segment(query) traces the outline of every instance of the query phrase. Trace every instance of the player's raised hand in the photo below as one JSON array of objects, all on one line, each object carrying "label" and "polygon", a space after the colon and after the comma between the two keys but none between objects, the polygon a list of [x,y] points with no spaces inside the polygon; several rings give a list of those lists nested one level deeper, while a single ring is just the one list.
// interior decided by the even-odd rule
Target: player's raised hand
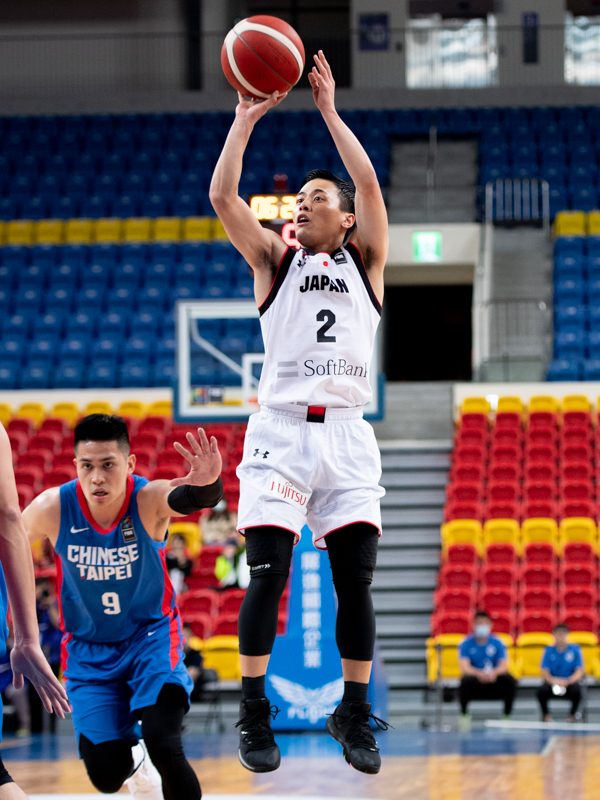
[{"label": "player's raised hand", "polygon": [[272,108],[276,107],[287,97],[287,93],[279,94],[275,91],[266,100],[258,99],[246,99],[238,92],[239,103],[236,109],[236,118],[245,120],[253,125]]},{"label": "player's raised hand", "polygon": [[174,443],[175,449],[190,463],[190,471],[186,477],[170,480],[170,486],[190,485],[205,486],[214,483],[221,473],[222,461],[216,438],[211,436],[210,443],[203,428],[198,428],[198,441],[190,431],[185,435],[191,448],[191,452],[178,442]]},{"label": "player's raised hand", "polygon": [[308,79],[313,91],[313,98],[317,107],[322,113],[335,111],[335,82],[330,66],[327,61],[322,50],[319,50],[318,54],[313,56],[315,64],[312,69],[308,74]]},{"label": "player's raised hand", "polygon": [[15,643],[10,655],[11,666],[13,673],[13,684],[16,689],[21,689],[24,685],[24,677],[28,678],[36,690],[47,712],[52,713],[53,710],[59,717],[64,718],[66,712],[70,711],[70,706],[65,689],[54,675],[38,643]]}]

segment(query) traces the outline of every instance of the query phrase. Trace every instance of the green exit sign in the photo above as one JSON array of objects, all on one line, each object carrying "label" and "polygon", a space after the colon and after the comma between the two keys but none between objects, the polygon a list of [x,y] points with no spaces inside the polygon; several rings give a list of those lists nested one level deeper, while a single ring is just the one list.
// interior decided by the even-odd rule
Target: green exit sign
[{"label": "green exit sign", "polygon": [[413,261],[421,263],[435,263],[441,261],[442,241],[442,232],[426,231],[424,232],[415,232],[412,234],[413,250]]}]

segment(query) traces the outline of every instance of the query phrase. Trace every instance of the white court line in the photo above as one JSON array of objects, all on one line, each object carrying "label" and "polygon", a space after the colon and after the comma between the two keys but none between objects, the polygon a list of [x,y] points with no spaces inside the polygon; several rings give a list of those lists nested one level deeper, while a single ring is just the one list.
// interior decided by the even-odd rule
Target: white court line
[{"label": "white court line", "polygon": [[500,720],[485,720],[485,727],[506,729],[539,730],[581,731],[590,731],[596,732],[600,731],[600,723],[578,723],[560,722],[522,721]]},{"label": "white court line", "polygon": [[545,757],[549,755],[554,749],[557,743],[558,737],[556,736],[551,736],[541,752],[541,756]]}]

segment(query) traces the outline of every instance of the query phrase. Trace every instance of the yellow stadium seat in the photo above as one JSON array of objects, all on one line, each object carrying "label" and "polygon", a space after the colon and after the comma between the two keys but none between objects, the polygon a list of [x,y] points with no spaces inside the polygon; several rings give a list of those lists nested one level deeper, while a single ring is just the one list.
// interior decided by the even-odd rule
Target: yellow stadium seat
[{"label": "yellow stadium seat", "polygon": [[218,218],[214,218],[212,222],[212,238],[215,240],[228,240],[227,234],[222,223]]},{"label": "yellow stadium seat", "polygon": [[5,428],[12,416],[12,407],[8,404],[4,403],[0,403],[0,421]]},{"label": "yellow stadium seat", "polygon": [[95,413],[112,415],[113,411],[112,406],[109,402],[105,401],[95,401],[88,403],[83,412],[83,416],[86,416],[90,414],[97,414]]},{"label": "yellow stadium seat", "polygon": [[457,544],[469,544],[474,545],[481,554],[483,547],[483,539],[481,523],[475,520],[454,520],[442,525],[441,532],[443,546],[446,550],[450,545]]},{"label": "yellow stadium seat", "polygon": [[238,637],[234,636],[216,636],[204,641],[203,651],[205,669],[214,669],[218,674],[220,680],[235,681],[241,681],[241,671],[239,655],[239,644]]},{"label": "yellow stadium seat", "polygon": [[555,219],[555,232],[556,236],[586,236],[586,216],[584,212],[576,210],[574,211],[562,211],[557,213]]},{"label": "yellow stadium seat", "polygon": [[521,414],[523,411],[523,403],[519,397],[501,397],[498,399],[497,412],[508,412]]},{"label": "yellow stadium seat", "polygon": [[559,409],[559,404],[555,397],[547,396],[535,396],[529,399],[528,410],[531,412],[545,412],[556,413]]},{"label": "yellow stadium seat", "polygon": [[64,224],[63,220],[57,219],[46,219],[40,221],[35,224],[34,233],[34,239],[36,243],[43,244],[60,244],[63,240]]},{"label": "yellow stadium seat", "polygon": [[589,235],[600,235],[600,210],[593,210],[588,213],[587,218],[587,230]]},{"label": "yellow stadium seat", "polygon": [[55,404],[50,415],[50,416],[56,418],[64,418],[72,428],[74,426],[79,416],[79,408],[77,404],[73,403],[64,402]]},{"label": "yellow stadium seat", "polygon": [[484,547],[494,544],[510,544],[514,546],[517,551],[520,551],[521,538],[519,525],[517,521],[512,519],[491,519],[486,522],[483,529],[483,541]]},{"label": "yellow stadium seat", "polygon": [[569,632],[568,639],[568,643],[578,644],[581,648],[584,660],[585,670],[588,675],[596,678],[600,678],[600,649],[598,645],[598,638],[595,634],[588,632]]},{"label": "yellow stadium seat", "polygon": [[92,241],[93,223],[92,219],[82,218],[73,218],[66,221],[65,229],[65,242],[75,244],[87,244]]},{"label": "yellow stadium seat", "polygon": [[525,633],[518,636],[516,644],[516,659],[517,677],[521,678],[528,677],[540,677],[540,668],[541,662],[545,648],[549,645],[553,645],[555,640],[553,635],[549,633],[540,632],[538,633]]},{"label": "yellow stadium seat", "polygon": [[119,218],[101,218],[95,221],[93,228],[93,240],[100,243],[119,243],[122,239],[122,233],[123,221]]},{"label": "yellow stadium seat", "polygon": [[488,400],[482,397],[471,397],[469,398],[465,398],[460,408],[461,414],[470,413],[482,413],[487,414],[491,411],[491,406]]},{"label": "yellow stadium seat", "polygon": [[209,241],[212,237],[212,219],[209,217],[188,217],[183,220],[183,239],[188,240]]},{"label": "yellow stadium seat", "polygon": [[[441,677],[444,679],[456,679],[461,677],[461,674],[458,662],[458,647],[465,638],[463,634],[444,634],[427,640],[427,644],[426,648],[427,656],[428,683],[433,683],[437,680],[441,658]],[[441,647],[441,651],[437,650]]]},{"label": "yellow stadium seat", "polygon": [[563,411],[581,411],[588,412],[592,410],[592,404],[586,395],[571,395],[569,396],[565,396],[562,401],[562,407]]},{"label": "yellow stadium seat", "polygon": [[145,417],[147,414],[147,408],[146,404],[140,401],[123,401],[120,405],[117,412],[118,415],[123,416],[139,418]]},{"label": "yellow stadium seat", "polygon": [[556,521],[550,518],[533,518],[524,520],[521,529],[521,542],[523,548],[532,543],[539,542],[548,543],[553,545],[555,549],[558,549],[559,543],[558,527]]},{"label": "yellow stadium seat", "polygon": [[0,245],[4,245],[5,243],[5,239],[7,223],[3,221],[0,221]]},{"label": "yellow stadium seat", "polygon": [[181,238],[181,234],[182,222],[180,217],[164,217],[158,218],[154,221],[153,239],[159,241],[179,241]]},{"label": "yellow stadium seat", "polygon": [[171,418],[172,416],[172,404],[171,400],[161,400],[153,402],[149,405],[147,410],[148,416],[163,416]]},{"label": "yellow stadium seat", "polygon": [[584,542],[590,544],[596,552],[598,548],[598,529],[593,519],[584,517],[573,517],[563,519],[560,525],[559,534],[559,544],[562,551],[566,543],[575,542]]},{"label": "yellow stadium seat", "polygon": [[138,242],[149,241],[151,232],[152,220],[146,217],[135,217],[133,218],[127,218],[124,222],[124,229],[123,240],[126,242]]},{"label": "yellow stadium seat", "polygon": [[516,678],[518,674],[518,668],[515,645],[513,637],[511,635],[504,633],[495,633],[493,634],[503,642],[507,650],[507,663],[509,672]]},{"label": "yellow stadium seat", "polygon": [[193,559],[199,554],[201,547],[201,535],[199,526],[195,523],[185,522],[177,522],[175,519],[169,526],[169,536],[176,534],[180,534],[185,538],[187,547]]},{"label": "yellow stadium seat", "polygon": [[6,244],[11,245],[30,245],[33,243],[34,223],[30,220],[13,220],[6,223],[5,236]]},{"label": "yellow stadium seat", "polygon": [[22,404],[19,408],[16,416],[19,418],[26,418],[31,419],[34,423],[35,427],[39,427],[46,415],[44,404],[31,402]]}]

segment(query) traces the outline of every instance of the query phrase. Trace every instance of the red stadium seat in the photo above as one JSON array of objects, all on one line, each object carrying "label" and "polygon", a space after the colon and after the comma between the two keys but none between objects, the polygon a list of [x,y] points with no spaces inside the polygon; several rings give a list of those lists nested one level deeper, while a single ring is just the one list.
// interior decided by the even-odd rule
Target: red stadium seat
[{"label": "red stadium seat", "polygon": [[574,588],[566,588],[562,594],[560,599],[561,605],[567,612],[574,611],[595,611],[598,600],[598,596],[596,588],[576,587]]},{"label": "red stadium seat", "polygon": [[595,488],[591,481],[573,480],[567,480],[562,483],[561,489],[561,493],[563,501],[570,500],[578,500],[595,501]]},{"label": "red stadium seat", "polygon": [[518,619],[518,624],[519,628],[522,633],[536,633],[540,632],[551,633],[557,620],[556,614],[549,612],[523,612]]},{"label": "red stadium seat", "polygon": [[22,469],[18,468],[15,471],[15,480],[17,485],[28,486],[36,493],[40,491],[44,474],[43,470],[33,466],[31,466]]},{"label": "red stadium seat", "polygon": [[526,501],[523,505],[523,519],[540,518],[549,518],[557,520],[559,515],[559,506],[556,502],[539,500],[535,501]]},{"label": "red stadium seat", "polygon": [[510,612],[515,610],[517,602],[515,590],[505,587],[492,588],[487,588],[482,594],[480,598],[480,605],[488,613],[495,611]]},{"label": "red stadium seat", "polygon": [[564,617],[564,621],[571,632],[589,632],[594,633],[597,631],[599,623],[598,614],[593,611],[571,611]]},{"label": "red stadium seat", "polygon": [[554,567],[556,563],[556,554],[552,544],[544,542],[534,542],[525,546],[524,551],[524,560],[527,565],[547,565]]},{"label": "red stadium seat", "polygon": [[540,463],[545,463],[556,464],[558,452],[556,446],[545,444],[527,445],[525,452],[525,459],[527,464]]},{"label": "red stadium seat", "polygon": [[434,615],[432,618],[433,635],[454,634],[462,634],[466,635],[471,632],[472,624],[472,614],[445,612],[438,615]]},{"label": "red stadium seat", "polygon": [[520,480],[522,471],[520,462],[508,463],[490,461],[488,472],[489,480],[505,481]]},{"label": "red stadium seat", "polygon": [[446,612],[462,612],[472,614],[475,606],[475,593],[467,589],[458,589],[444,588],[437,591],[435,597],[435,607],[437,613]]},{"label": "red stadium seat", "polygon": [[540,445],[554,447],[556,446],[557,440],[556,430],[551,428],[534,428],[528,430],[526,436],[526,446],[535,446]]},{"label": "red stadium seat", "polygon": [[595,555],[591,544],[583,542],[569,542],[564,545],[563,552],[563,556],[565,565],[578,563],[587,565],[591,567],[595,564]]},{"label": "red stadium seat", "polygon": [[156,431],[148,431],[144,436],[137,435],[131,439],[131,451],[135,453],[138,448],[146,448],[152,450],[157,453],[162,452],[164,437],[159,435]]},{"label": "red stadium seat", "polygon": [[214,621],[213,636],[227,635],[238,636],[238,614],[219,614],[217,618]]},{"label": "red stadium seat", "polygon": [[476,569],[464,565],[448,564],[444,564],[440,571],[438,579],[440,588],[462,588],[471,589],[474,585],[477,574]]},{"label": "red stadium seat", "polygon": [[455,501],[462,502],[462,501],[480,503],[482,499],[483,489],[482,483],[457,481],[449,484],[446,488],[447,497],[449,502]]},{"label": "red stadium seat", "polygon": [[556,570],[553,566],[545,564],[525,564],[522,573],[522,578],[523,586],[527,588],[544,588],[553,590],[556,585]]},{"label": "red stadium seat", "polygon": [[529,429],[546,428],[550,428],[557,429],[557,416],[555,413],[546,411],[535,411],[529,413],[528,424]]},{"label": "red stadium seat", "polygon": [[29,439],[28,435],[20,431],[12,431],[8,436],[13,456],[13,463],[17,462],[15,457],[26,452]]},{"label": "red stadium seat", "polygon": [[576,517],[585,517],[597,520],[598,514],[598,504],[594,501],[573,499],[567,500],[566,498],[560,505],[560,513],[561,519]]},{"label": "red stadium seat", "polygon": [[241,589],[229,589],[221,596],[219,610],[219,614],[225,615],[228,614],[238,614],[243,600],[247,590]]},{"label": "red stadium seat", "polygon": [[509,589],[514,588],[518,575],[518,569],[512,565],[506,565],[492,564],[490,565],[485,565],[482,571],[482,586],[487,590],[491,588],[504,588]]},{"label": "red stadium seat", "polygon": [[168,467],[172,468],[178,471],[183,475],[187,474],[190,468],[189,464],[180,454],[176,452],[164,452],[159,455],[156,460],[156,464],[157,468]]},{"label": "red stadium seat", "polygon": [[512,430],[521,431],[523,426],[523,421],[521,415],[516,412],[511,412],[501,411],[496,414],[494,425],[494,430]]},{"label": "red stadium seat", "polygon": [[482,520],[483,514],[482,504],[478,502],[457,501],[447,503],[444,509],[444,520],[447,522],[457,519],[465,519]]},{"label": "red stadium seat", "polygon": [[147,433],[155,432],[159,434],[163,440],[171,432],[173,425],[172,421],[169,417],[155,416],[148,416],[139,423],[137,435],[144,435]]},{"label": "red stadium seat", "polygon": [[492,445],[490,452],[490,460],[497,464],[520,464],[522,459],[522,451],[520,446],[516,444],[504,444],[500,445]]},{"label": "red stadium seat", "polygon": [[193,635],[201,639],[207,639],[211,637],[213,633],[213,619],[207,614],[191,614],[187,616],[182,616],[183,622],[191,627]]},{"label": "red stadium seat", "polygon": [[592,447],[588,444],[566,444],[561,451],[561,456],[563,463],[582,462],[588,461],[591,462],[593,455]]},{"label": "red stadium seat", "polygon": [[486,549],[486,563],[489,565],[514,565],[516,562],[516,552],[515,548],[512,544],[504,543],[494,543],[488,545]]},{"label": "red stadium seat", "polygon": [[28,453],[40,451],[49,451],[54,454],[56,454],[60,452],[62,448],[63,438],[61,434],[55,431],[48,431],[48,432],[36,434],[29,442],[28,447]]},{"label": "red stadium seat", "polygon": [[587,588],[596,586],[597,576],[597,568],[595,564],[575,563],[569,562],[568,564],[564,564],[561,570],[560,577],[564,587],[578,587]]},{"label": "red stadium seat", "polygon": [[494,447],[506,445],[521,447],[523,436],[521,429],[501,428],[493,428],[491,436],[491,446]]},{"label": "red stadium seat", "polygon": [[136,462],[135,473],[139,475],[138,471],[140,467],[151,468],[153,471],[156,467],[156,458],[154,453],[145,449],[140,450],[136,450],[135,454],[136,458]]},{"label": "red stadium seat", "polygon": [[453,463],[456,464],[479,464],[485,461],[486,452],[484,446],[470,445],[458,445],[454,450],[452,455]]},{"label": "red stadium seat", "polygon": [[191,614],[206,614],[210,616],[216,616],[218,611],[219,601],[219,595],[213,590],[206,589],[202,590],[190,590],[181,594],[178,599],[178,604],[183,618],[187,618]]},{"label": "red stadium seat", "polygon": [[521,596],[521,606],[524,611],[529,612],[549,612],[554,613],[556,609],[557,600],[555,591],[548,588],[527,588]]},{"label": "red stadium seat", "polygon": [[527,480],[524,485],[523,492],[523,497],[525,502],[531,501],[534,502],[540,501],[545,502],[556,502],[557,490],[556,482],[552,480],[536,481]]},{"label": "red stadium seat", "polygon": [[51,488],[63,485],[68,482],[75,479],[77,475],[75,467],[72,465],[71,471],[63,470],[54,470],[44,475],[42,486],[42,491]]},{"label": "red stadium seat", "polygon": [[458,429],[455,435],[455,446],[464,445],[466,446],[473,445],[484,448],[487,447],[489,435],[486,430],[470,429]]},{"label": "red stadium seat", "polygon": [[19,433],[25,434],[28,439],[35,433],[35,428],[32,420],[28,418],[12,418],[9,422],[6,428],[8,434]]},{"label": "red stadium seat", "polygon": [[460,482],[482,483],[485,475],[485,465],[483,461],[478,464],[456,464],[451,468],[449,479],[452,482],[462,481]]},{"label": "red stadium seat", "polygon": [[496,501],[490,501],[484,506],[485,520],[496,519],[512,519],[519,520],[521,516],[521,504],[517,502],[513,502],[506,500],[500,500]]},{"label": "red stadium seat", "polygon": [[23,510],[33,500],[34,496],[34,492],[32,488],[28,486],[22,484],[17,486],[17,490],[19,505],[20,509]]},{"label": "red stadium seat", "polygon": [[562,424],[563,428],[580,428],[582,427],[590,429],[592,425],[592,419],[590,411],[566,411],[563,413]]},{"label": "red stadium seat", "polygon": [[524,472],[525,481],[534,483],[547,481],[556,483],[557,469],[555,463],[547,463],[543,464],[537,463],[530,464],[526,462]]},{"label": "red stadium seat", "polygon": [[517,614],[513,611],[506,612],[504,611],[490,611],[489,614],[492,621],[492,633],[496,634],[500,633],[509,635],[514,637],[516,633],[517,623]]},{"label": "red stadium seat", "polygon": [[590,428],[574,427],[570,429],[562,429],[560,437],[560,446],[564,451],[564,447],[582,445],[587,446],[592,444],[592,433]]},{"label": "red stadium seat", "polygon": [[[136,463],[135,474],[150,480],[154,479],[155,466],[146,466],[140,463]],[[184,519],[178,516],[177,521],[181,521]]]},{"label": "red stadium seat", "polygon": [[69,433],[70,428],[65,418],[46,418],[42,423],[39,430],[41,433],[45,433],[49,431],[60,433],[61,439]]},{"label": "red stadium seat", "polygon": [[560,480],[563,481],[572,480],[576,481],[580,480],[587,481],[592,481],[593,469],[590,461],[571,461],[567,463],[561,462],[560,469]]},{"label": "red stadium seat", "polygon": [[[19,468],[25,468],[29,466],[33,466],[45,471],[49,469],[52,464],[52,454],[47,452],[41,452],[27,453],[19,457]],[[73,466],[72,461],[70,466]]]},{"label": "red stadium seat", "polygon": [[507,502],[516,503],[520,501],[520,487],[518,481],[503,481],[491,480],[488,486],[487,496],[488,502]]},{"label": "red stadium seat", "polygon": [[487,431],[489,426],[489,421],[487,415],[480,413],[466,413],[461,416],[460,425],[460,430],[480,430]]},{"label": "red stadium seat", "polygon": [[137,434],[140,421],[139,419],[134,417],[128,416],[123,416],[123,418],[126,423],[128,430],[130,440],[134,438]]},{"label": "red stadium seat", "polygon": [[179,470],[175,467],[171,466],[164,466],[162,467],[157,467],[154,472],[153,480],[166,480],[170,481],[174,479],[179,478],[184,476],[181,470]]},{"label": "red stadium seat", "polygon": [[446,557],[447,563],[451,564],[475,567],[477,563],[478,556],[477,551],[474,545],[464,544],[455,544],[448,547],[446,553]]}]

